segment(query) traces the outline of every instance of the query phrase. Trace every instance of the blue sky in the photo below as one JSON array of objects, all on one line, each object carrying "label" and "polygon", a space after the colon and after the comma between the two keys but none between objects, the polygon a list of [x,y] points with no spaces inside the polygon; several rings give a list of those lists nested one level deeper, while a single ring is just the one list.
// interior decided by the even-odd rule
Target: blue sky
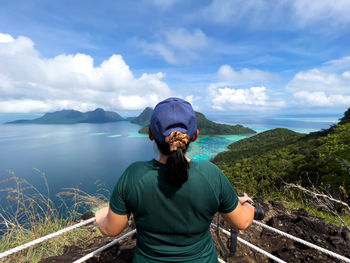
[{"label": "blue sky", "polygon": [[131,115],[170,96],[182,97],[192,102],[195,109],[205,113],[241,114],[262,113],[331,113],[343,113],[350,105],[350,0],[289,1],[285,0],[226,0],[192,1],[179,0],[101,1],[64,1],[2,0],[0,11],[0,113],[38,113],[70,108],[85,111],[99,107]]}]

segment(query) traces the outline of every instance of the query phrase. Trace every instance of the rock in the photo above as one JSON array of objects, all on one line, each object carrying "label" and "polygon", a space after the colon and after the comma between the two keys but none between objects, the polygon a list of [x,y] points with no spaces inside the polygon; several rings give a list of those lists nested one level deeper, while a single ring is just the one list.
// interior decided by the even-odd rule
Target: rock
[{"label": "rock", "polygon": [[344,241],[342,237],[338,236],[329,236],[327,239],[327,240],[331,245],[335,247],[336,246],[338,246],[343,245]]},{"label": "rock", "polygon": [[286,211],[286,209],[283,205],[283,204],[272,201],[269,201],[269,202],[272,206],[274,210]]},{"label": "rock", "polygon": [[81,216],[82,221],[83,220],[86,220],[94,217],[95,216],[93,212],[89,211],[85,213]]},{"label": "rock", "polygon": [[81,256],[83,249],[79,247],[72,245],[74,246],[69,246],[64,248],[64,251],[62,256],[56,256],[47,258],[39,262],[42,263],[61,263],[72,262],[75,260],[76,260],[83,256]]},{"label": "rock", "polygon": [[299,216],[310,216],[305,209],[301,208],[297,210],[295,210],[291,213],[298,215]]},{"label": "rock", "polygon": [[345,241],[345,242],[349,242],[350,240],[350,231],[348,229],[344,229],[341,233],[341,234],[343,237]]}]

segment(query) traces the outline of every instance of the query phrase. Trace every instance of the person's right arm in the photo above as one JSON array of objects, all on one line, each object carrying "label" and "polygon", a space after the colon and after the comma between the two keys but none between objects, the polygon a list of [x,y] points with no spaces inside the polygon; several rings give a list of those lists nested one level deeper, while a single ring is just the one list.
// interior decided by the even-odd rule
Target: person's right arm
[{"label": "person's right arm", "polygon": [[245,192],[243,197],[239,197],[239,201],[236,208],[231,212],[227,213],[222,213],[222,215],[226,222],[231,226],[237,229],[243,230],[249,227],[252,223],[254,218],[255,208],[255,207],[245,201],[250,200],[251,200],[247,195]]}]

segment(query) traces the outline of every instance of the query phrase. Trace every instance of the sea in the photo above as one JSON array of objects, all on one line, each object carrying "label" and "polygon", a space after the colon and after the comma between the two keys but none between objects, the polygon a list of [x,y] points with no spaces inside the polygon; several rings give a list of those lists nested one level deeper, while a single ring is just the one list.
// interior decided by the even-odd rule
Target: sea
[{"label": "sea", "polygon": [[[108,197],[122,173],[132,162],[149,160],[157,157],[158,153],[155,144],[149,140],[147,135],[139,134],[138,131],[142,126],[125,121],[100,124],[46,125],[36,124],[4,124],[4,122],[24,118],[39,117],[31,116],[8,115],[2,114],[0,118],[0,156],[0,201],[2,205],[9,195],[8,191],[14,186],[12,178],[17,177],[25,180],[42,194],[52,199],[55,204],[63,201],[56,194],[64,192],[68,188],[76,188],[89,194],[104,193]],[[297,132],[306,133],[328,128],[337,122],[341,115],[324,115],[296,115],[252,116],[208,115],[207,117],[216,122],[232,124],[240,124],[261,132],[278,127],[291,129]],[[210,136],[200,135],[197,141],[192,144],[187,155],[194,160],[209,160],[217,154],[226,150],[229,144],[253,135],[216,135]]]}]

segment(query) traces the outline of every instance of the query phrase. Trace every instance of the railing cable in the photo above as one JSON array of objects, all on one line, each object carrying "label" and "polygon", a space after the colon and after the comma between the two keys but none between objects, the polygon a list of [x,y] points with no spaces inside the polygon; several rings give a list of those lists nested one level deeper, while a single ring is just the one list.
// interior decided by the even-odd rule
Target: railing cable
[{"label": "railing cable", "polygon": [[118,238],[107,244],[88,254],[81,258],[73,262],[74,263],[79,263],[83,262],[92,257],[100,253],[106,249],[114,245],[118,242],[126,238],[135,233],[136,233],[136,229],[135,229]]}]

